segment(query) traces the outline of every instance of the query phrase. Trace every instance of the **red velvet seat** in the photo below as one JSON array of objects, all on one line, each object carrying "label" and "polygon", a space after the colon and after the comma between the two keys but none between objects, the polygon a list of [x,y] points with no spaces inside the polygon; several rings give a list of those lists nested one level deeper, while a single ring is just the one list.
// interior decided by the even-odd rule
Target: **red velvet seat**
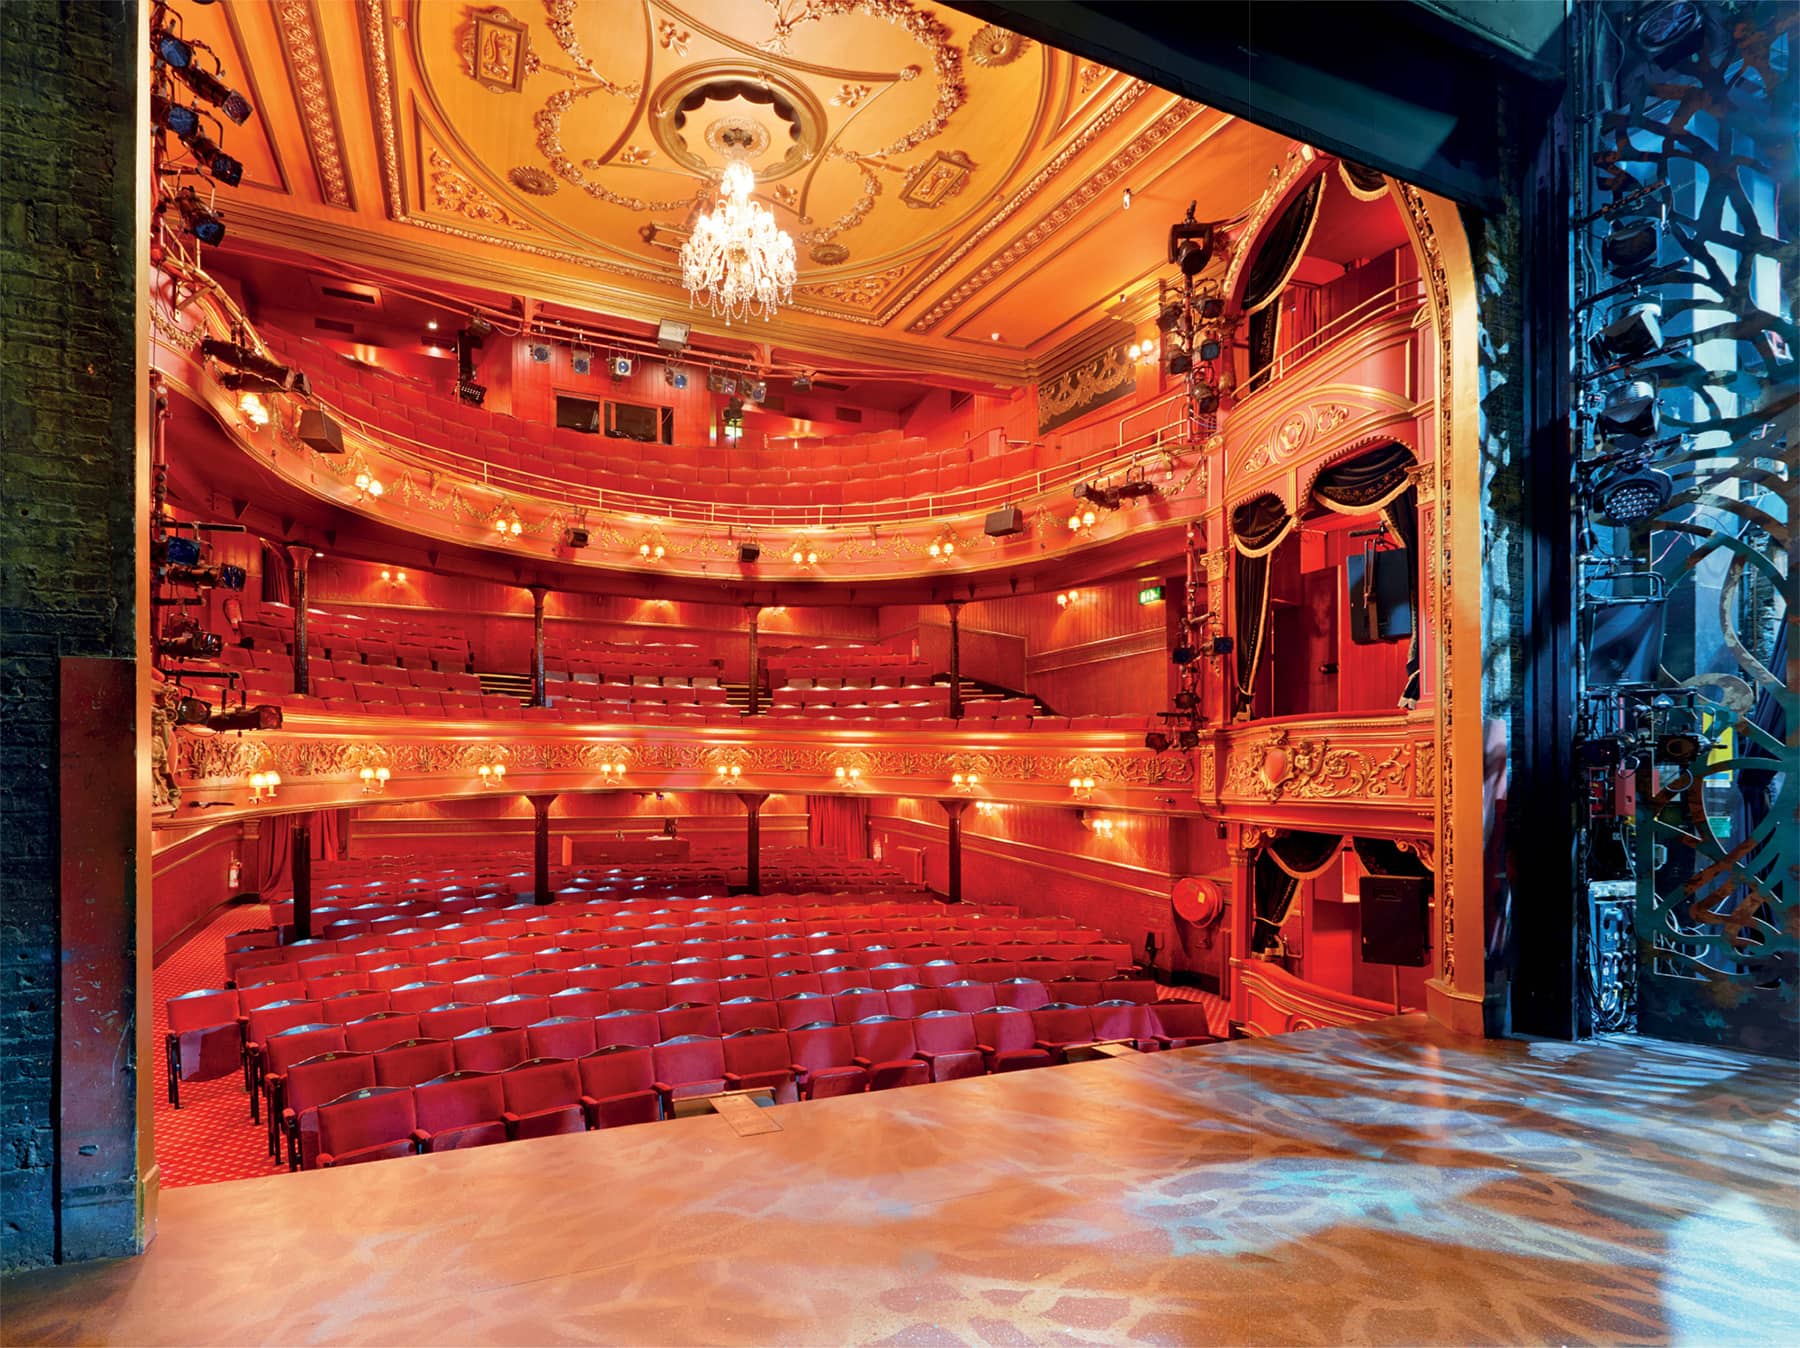
[{"label": "red velvet seat", "polygon": [[620,1008],[598,1017],[594,1021],[597,1049],[616,1045],[650,1047],[660,1038],[657,1013]]},{"label": "red velvet seat", "polygon": [[716,1004],[706,1003],[680,1002],[658,1013],[659,1038],[664,1040],[695,1035],[717,1038],[720,1034],[720,1020]]},{"label": "red velvet seat", "polygon": [[414,1091],[417,1114],[416,1141],[423,1152],[442,1152],[506,1141],[505,1102],[502,1074],[464,1070],[448,1073],[418,1085]]},{"label": "red velvet seat", "polygon": [[973,1014],[979,1043],[988,1071],[996,1073],[1047,1066],[1052,1060],[1050,1053],[1037,1045],[1035,1027],[1030,1013],[1014,1006],[996,1006]]},{"label": "red velvet seat", "polygon": [[663,1009],[668,1003],[669,999],[666,985],[645,983],[641,981],[634,980],[621,983],[610,991],[611,1005],[617,1009],[655,1012]]},{"label": "red velvet seat", "polygon": [[1126,1043],[1135,1048],[1154,1047],[1157,1028],[1147,1007],[1126,999],[1099,1002],[1088,1010],[1095,1042],[1115,1042]]},{"label": "red velvet seat", "polygon": [[676,1100],[696,1098],[725,1090],[725,1066],[721,1041],[713,1036],[685,1035],[658,1043],[652,1049],[656,1078],[654,1085],[666,1113],[671,1113]]},{"label": "red velvet seat", "polygon": [[1034,1010],[1048,1004],[1050,999],[1044,986],[1034,980],[1019,978],[1009,978],[994,985],[996,1005],[1008,1005],[1027,1011]]},{"label": "red velvet seat", "polygon": [[861,1092],[867,1089],[868,1077],[863,1068],[855,1063],[856,1050],[850,1029],[821,1022],[788,1029],[788,1041],[801,1097],[808,1100],[834,1097]]},{"label": "red velvet seat", "polygon": [[845,1026],[870,1017],[889,1015],[889,1005],[886,992],[864,987],[845,991],[833,997],[835,1020]]},{"label": "red velvet seat", "polygon": [[[295,1063],[324,1053],[346,1051],[343,1027],[321,1023],[306,1023],[272,1034],[264,1046],[260,1084],[262,1108],[266,1109],[266,1126],[269,1155],[275,1155],[278,1124],[284,1101],[283,1090],[286,1069]],[[253,1119],[258,1110],[253,1100]]]},{"label": "red velvet seat", "polygon": [[816,991],[794,993],[781,998],[776,1003],[781,1026],[784,1030],[792,1030],[803,1025],[819,1023],[834,1023],[836,1016],[834,998]]},{"label": "red velvet seat", "polygon": [[399,1042],[418,1037],[420,1030],[419,1020],[416,1015],[383,1011],[344,1024],[346,1048],[352,1052],[373,1053]]},{"label": "red velvet seat", "polygon": [[317,1111],[323,1104],[356,1090],[378,1084],[371,1054],[356,1052],[335,1052],[315,1056],[294,1064],[288,1069],[284,1105],[280,1123],[281,1135],[285,1140],[288,1166],[292,1169],[316,1167],[319,1148]]},{"label": "red velvet seat", "polygon": [[965,979],[952,982],[939,989],[939,999],[943,1008],[972,1014],[993,1007],[996,1003],[994,984]]},{"label": "red velvet seat", "polygon": [[503,1072],[526,1058],[526,1037],[523,1029],[484,1027],[456,1036],[452,1041],[454,1057],[458,1071]]},{"label": "red velvet seat", "polygon": [[547,997],[512,993],[489,1002],[486,1009],[487,1023],[490,1027],[505,1028],[523,1028],[550,1015]]},{"label": "red velvet seat", "polygon": [[585,986],[570,986],[561,991],[549,994],[545,999],[552,1019],[567,1017],[593,1018],[605,1015],[612,1009],[610,996],[606,991]]},{"label": "red velvet seat", "polygon": [[419,1149],[415,1138],[416,1116],[413,1091],[404,1088],[375,1086],[359,1089],[318,1107],[319,1138],[319,1166],[328,1168],[413,1154]]},{"label": "red velvet seat", "polygon": [[527,1050],[531,1058],[579,1059],[595,1051],[597,1046],[593,1017],[579,1017],[571,1015],[545,1019],[526,1026]]},{"label": "red velvet seat", "polygon": [[938,989],[913,984],[888,988],[886,995],[889,1014],[904,1019],[911,1019],[939,1009],[941,1005]]},{"label": "red velvet seat", "polygon": [[179,1083],[183,1080],[212,1080],[243,1069],[246,1032],[240,1022],[241,1002],[235,989],[199,990],[172,998],[165,1004],[169,1028],[164,1040],[168,1067],[168,1091],[171,1105],[180,1108]]},{"label": "red velvet seat", "polygon": [[731,998],[718,1006],[718,1018],[721,1035],[728,1035],[752,1028],[781,1029],[779,1009],[773,1001],[760,997]]},{"label": "red velvet seat", "polygon": [[504,1117],[510,1138],[519,1139],[585,1131],[587,1125],[579,1069],[573,1060],[544,1058],[528,1060],[501,1074],[505,1107]]},{"label": "red velvet seat", "polygon": [[614,1044],[600,1048],[577,1062],[582,1088],[582,1100],[589,1128],[603,1128],[655,1121],[661,1117],[660,1102],[655,1087],[655,1070],[652,1052],[648,1047],[629,1044]]},{"label": "red velvet seat", "polygon": [[454,1071],[454,1056],[451,1044],[446,1040],[416,1038],[394,1044],[371,1055],[375,1074],[375,1084],[410,1087]]},{"label": "red velvet seat", "polygon": [[1229,1036],[1229,1026],[1204,1003],[1184,1001],[1156,1002],[1148,1008],[1157,1026],[1152,1033],[1158,1045],[1165,1050],[1221,1041]]},{"label": "red velvet seat", "polygon": [[868,1073],[870,1091],[922,1084],[929,1080],[930,1070],[928,1064],[916,1056],[916,1047],[911,1022],[887,1015],[878,1015],[856,1021],[850,1028],[855,1052],[853,1062]]},{"label": "red velvet seat", "polygon": [[722,1040],[726,1084],[732,1090],[774,1089],[778,1100],[794,1099],[796,1074],[793,1069],[787,1037],[782,1030],[755,1026],[726,1036]]},{"label": "red velvet seat", "polygon": [[932,1010],[921,1015],[913,1021],[916,1055],[929,1066],[931,1080],[935,1082],[983,1075],[986,1070],[984,1058],[977,1040],[972,1016],[963,1012],[948,1010]]},{"label": "red velvet seat", "polygon": [[1064,1061],[1069,1047],[1093,1042],[1093,1027],[1088,1008],[1065,1003],[1051,1003],[1030,1013],[1035,1030],[1037,1047],[1046,1050],[1056,1062]]}]

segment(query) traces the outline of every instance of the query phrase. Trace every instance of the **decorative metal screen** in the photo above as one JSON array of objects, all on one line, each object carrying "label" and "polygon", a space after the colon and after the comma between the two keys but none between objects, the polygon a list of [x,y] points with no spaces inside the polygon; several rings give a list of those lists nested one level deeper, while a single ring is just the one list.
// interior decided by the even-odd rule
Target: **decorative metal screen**
[{"label": "decorative metal screen", "polygon": [[[1644,1033],[1794,1055],[1800,1048],[1796,998],[1800,833],[1795,656],[1793,645],[1796,365],[1796,92],[1790,64],[1799,7],[1784,3],[1599,2],[1575,5],[1571,24],[1580,145],[1574,283],[1578,324],[1581,685],[1579,759],[1589,782],[1587,878],[1593,897],[1630,882],[1635,894],[1637,1021]],[[1591,1003],[1601,1029],[1624,1026],[1630,999],[1595,985]],[[1597,958],[1607,925],[1590,905],[1589,976],[1631,965]]]}]

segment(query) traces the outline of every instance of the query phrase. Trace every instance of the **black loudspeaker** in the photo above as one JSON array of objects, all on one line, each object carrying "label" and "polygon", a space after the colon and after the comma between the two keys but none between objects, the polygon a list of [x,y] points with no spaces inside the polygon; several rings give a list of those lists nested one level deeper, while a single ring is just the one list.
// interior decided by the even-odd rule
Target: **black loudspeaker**
[{"label": "black loudspeaker", "polygon": [[1387,550],[1346,557],[1346,566],[1350,604],[1350,630],[1353,643],[1361,645],[1403,640],[1411,636],[1413,629],[1408,553],[1403,550]]},{"label": "black loudspeaker", "polygon": [[1661,596],[1630,600],[1599,600],[1590,610],[1587,671],[1588,685],[1597,688],[1623,684],[1651,684],[1657,679],[1664,634],[1665,603]]},{"label": "black loudspeaker", "polygon": [[755,542],[745,542],[740,544],[738,551],[738,561],[743,564],[749,564],[757,562],[760,557],[760,545]]},{"label": "black loudspeaker", "polygon": [[582,549],[588,547],[590,540],[590,533],[586,528],[570,527],[565,532],[564,543],[570,549]]},{"label": "black loudspeaker", "polygon": [[1432,883],[1429,877],[1364,875],[1361,880],[1361,958],[1366,963],[1419,967],[1426,965],[1428,950],[1428,903]]},{"label": "black loudspeaker", "polygon": [[984,532],[989,536],[999,537],[1016,535],[1024,531],[1024,521],[1021,509],[1016,506],[1005,506],[987,515],[984,524]]},{"label": "black loudspeaker", "polygon": [[345,452],[341,427],[328,415],[318,408],[304,408],[301,413],[297,433],[300,440],[318,453],[340,454]]}]

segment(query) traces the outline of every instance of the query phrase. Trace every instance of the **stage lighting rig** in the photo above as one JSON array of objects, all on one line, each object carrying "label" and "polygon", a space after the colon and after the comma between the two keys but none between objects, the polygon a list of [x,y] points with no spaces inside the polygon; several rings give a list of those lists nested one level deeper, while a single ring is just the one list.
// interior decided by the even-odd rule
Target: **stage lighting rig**
[{"label": "stage lighting rig", "polygon": [[244,589],[247,577],[243,568],[227,564],[209,566],[173,565],[162,567],[157,576],[159,583],[200,588],[216,588],[237,591]]},{"label": "stage lighting rig", "polygon": [[212,714],[207,723],[209,728],[216,731],[257,731],[278,730],[282,728],[283,714],[280,707],[270,704],[248,704],[235,708],[222,709]]},{"label": "stage lighting rig", "polygon": [[204,338],[201,343],[201,354],[229,368],[220,378],[220,383],[229,390],[277,393],[292,392],[303,398],[311,398],[310,384],[304,373],[258,353],[244,343],[216,338]]},{"label": "stage lighting rig", "polygon": [[1656,386],[1649,380],[1634,380],[1618,388],[1596,414],[1596,425],[1601,432],[1610,438],[1647,439],[1657,434],[1661,426]]},{"label": "stage lighting rig", "polygon": [[1590,340],[1590,349],[1597,360],[1611,364],[1638,360],[1655,352],[1662,346],[1661,317],[1661,304],[1653,299],[1639,299],[1626,304],[1616,311],[1611,321]]},{"label": "stage lighting rig", "polygon": [[[161,67],[172,73],[197,96],[219,108],[221,113],[237,125],[243,125],[255,111],[248,98],[224,83],[225,69],[209,46],[197,39],[186,39],[170,22],[176,16],[165,6],[159,6],[153,19],[152,50]],[[210,70],[199,59],[202,53],[210,64]]]},{"label": "stage lighting rig", "polygon": [[189,186],[177,193],[171,202],[182,220],[183,230],[203,245],[216,246],[223,242],[226,231],[225,222],[210,206],[201,201],[193,187]]},{"label": "stage lighting rig", "polygon": [[1214,244],[1212,223],[1197,221],[1195,217],[1197,202],[1191,202],[1183,220],[1171,226],[1168,239],[1168,261],[1179,268],[1183,276],[1190,279],[1200,275],[1211,260]]},{"label": "stage lighting rig", "polygon": [[174,629],[160,637],[157,644],[158,655],[163,659],[180,661],[216,659],[222,653],[223,641],[219,634],[203,631],[192,619],[183,619],[172,625]]}]

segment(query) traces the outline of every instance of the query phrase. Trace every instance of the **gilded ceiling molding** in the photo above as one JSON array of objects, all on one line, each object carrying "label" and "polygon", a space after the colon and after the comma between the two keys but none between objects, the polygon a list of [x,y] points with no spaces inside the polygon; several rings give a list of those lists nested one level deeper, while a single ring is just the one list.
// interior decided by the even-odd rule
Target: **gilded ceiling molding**
[{"label": "gilded ceiling molding", "polygon": [[383,175],[382,179],[389,219],[403,221],[407,216],[400,160],[397,95],[393,79],[384,0],[357,0],[371,105],[374,109]]},{"label": "gilded ceiling molding", "polygon": [[506,209],[497,199],[479,186],[442,151],[433,147],[426,158],[430,169],[429,186],[433,203],[439,210],[471,220],[522,233],[535,233],[535,226]]},{"label": "gilded ceiling molding", "polygon": [[907,326],[910,333],[928,334],[964,303],[1029,256],[1197,114],[1202,106],[1185,100],[1166,111],[1044,216]]},{"label": "gilded ceiling molding", "polygon": [[1070,141],[997,211],[965,240],[922,275],[882,316],[883,324],[921,294],[923,290],[951,269],[984,239],[1018,212],[1109,127],[1152,91],[1153,86],[1143,81],[1133,81]]},{"label": "gilded ceiling molding", "polygon": [[326,205],[354,210],[354,202],[345,165],[344,146],[334,110],[334,96],[326,57],[318,36],[317,12],[312,0],[277,0],[273,13],[287,71],[302,117],[302,126],[320,193]]},{"label": "gilded ceiling molding", "polygon": [[1046,380],[1039,385],[1039,409],[1038,432],[1044,434],[1097,408],[1127,396],[1135,390],[1137,365],[1124,342],[1118,342],[1096,355]]}]

